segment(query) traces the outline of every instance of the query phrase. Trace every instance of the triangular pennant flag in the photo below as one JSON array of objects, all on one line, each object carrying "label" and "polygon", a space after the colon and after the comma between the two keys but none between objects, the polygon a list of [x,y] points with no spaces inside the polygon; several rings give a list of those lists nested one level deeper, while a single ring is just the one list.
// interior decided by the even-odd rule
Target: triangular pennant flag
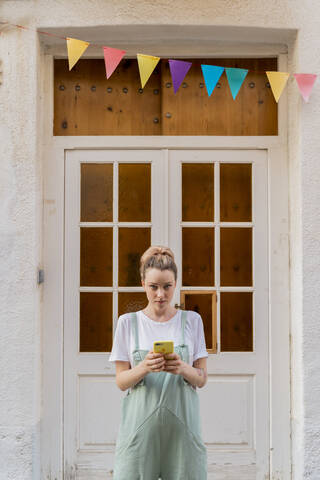
[{"label": "triangular pennant flag", "polygon": [[69,72],[77,62],[89,45],[90,43],[80,40],[72,38],[67,37],[68,61],[69,59]]},{"label": "triangular pennant flag", "polygon": [[234,101],[236,97],[246,76],[249,70],[245,69],[237,68],[233,68],[229,67],[231,68],[225,68],[230,88]]},{"label": "triangular pennant flag", "polygon": [[300,73],[302,74],[293,74],[296,79],[300,92],[304,98],[305,102],[308,102],[310,94],[316,79],[317,75],[315,74],[307,74]]},{"label": "triangular pennant flag", "polygon": [[267,76],[276,102],[278,102],[279,99],[286,84],[290,74],[286,72],[270,71],[266,71]]},{"label": "triangular pennant flag", "polygon": [[144,88],[145,85],[152,73],[158,63],[161,57],[157,57],[148,55],[141,54],[137,54],[138,63],[139,69],[142,88]]},{"label": "triangular pennant flag", "polygon": [[180,86],[183,80],[186,75],[192,64],[191,62],[182,61],[178,60],[168,60],[169,62],[170,71],[173,83],[174,91],[174,93],[176,93]]},{"label": "triangular pennant flag", "polygon": [[106,72],[106,76],[108,80],[120,62],[126,52],[126,51],[105,46],[103,47],[104,53],[105,64]]},{"label": "triangular pennant flag", "polygon": [[220,77],[224,70],[224,67],[209,65],[201,64],[201,67],[206,86],[209,98],[212,93]]}]

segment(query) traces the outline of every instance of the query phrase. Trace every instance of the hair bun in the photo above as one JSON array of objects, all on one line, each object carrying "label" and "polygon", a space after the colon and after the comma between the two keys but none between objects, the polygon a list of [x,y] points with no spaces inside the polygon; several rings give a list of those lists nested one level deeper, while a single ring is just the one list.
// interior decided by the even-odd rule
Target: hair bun
[{"label": "hair bun", "polygon": [[168,253],[165,249],[161,248],[158,248],[160,249],[154,253],[160,255],[169,255],[169,251]]},{"label": "hair bun", "polygon": [[140,258],[140,273],[142,278],[144,278],[146,268],[153,267],[163,269],[167,268],[174,271],[175,279],[177,278],[177,268],[175,264],[174,253],[169,247],[165,246],[157,245],[153,245],[148,248],[143,254]]},{"label": "hair bun", "polygon": [[168,256],[174,260],[174,255],[173,257],[172,251],[171,251],[167,248],[161,247],[163,248],[159,248],[158,254],[160,255],[164,255]]}]

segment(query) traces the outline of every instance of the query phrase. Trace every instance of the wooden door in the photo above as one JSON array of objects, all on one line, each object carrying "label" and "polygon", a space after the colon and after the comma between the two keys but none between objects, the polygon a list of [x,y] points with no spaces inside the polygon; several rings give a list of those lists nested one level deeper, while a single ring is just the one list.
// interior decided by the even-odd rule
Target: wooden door
[{"label": "wooden door", "polygon": [[[199,389],[204,439],[208,449],[208,479],[265,479],[269,471],[268,340],[267,174],[265,150],[138,150],[120,149],[115,150],[75,150],[66,152],[65,201],[64,413],[65,473],[80,479],[94,480],[112,477],[115,443],[120,417],[120,402],[124,395],[115,384],[115,371],[108,361],[117,320],[121,313],[142,308],[146,305],[146,298],[139,281],[138,270],[140,254],[151,244],[168,244],[175,252],[178,268],[178,281],[173,302],[180,305],[183,299],[188,308],[198,308],[203,318],[209,355],[208,362],[209,379],[205,389]],[[200,302],[200,294],[217,297],[217,303]]]},{"label": "wooden door", "polygon": [[264,480],[269,477],[269,394],[268,266],[267,165],[267,150],[236,150],[177,150],[169,152],[169,203],[170,207],[169,244],[178,255],[180,300],[183,308],[196,310],[201,314],[204,324],[208,357],[208,382],[204,389],[198,389],[201,405],[203,436],[208,452],[208,479],[249,480]]},{"label": "wooden door", "polygon": [[65,474],[67,478],[94,480],[110,476],[112,471],[115,445],[120,415],[120,401],[123,395],[116,385],[114,371],[108,360],[118,316],[126,311],[142,308],[146,305],[146,298],[139,280],[138,269],[140,256],[151,242],[163,243],[164,203],[160,201],[165,190],[163,179],[164,172],[162,162],[163,152],[158,150],[75,150],[66,152],[65,201],[65,222],[64,357],[64,416]]}]

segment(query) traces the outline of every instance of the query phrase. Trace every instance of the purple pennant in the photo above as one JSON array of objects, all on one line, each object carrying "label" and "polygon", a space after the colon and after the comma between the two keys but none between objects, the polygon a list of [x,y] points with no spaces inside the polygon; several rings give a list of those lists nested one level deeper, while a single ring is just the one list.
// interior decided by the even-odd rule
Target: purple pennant
[{"label": "purple pennant", "polygon": [[183,80],[186,75],[192,64],[193,63],[179,60],[168,60],[169,62],[170,71],[173,83],[174,91],[174,93],[176,93],[180,86]]}]

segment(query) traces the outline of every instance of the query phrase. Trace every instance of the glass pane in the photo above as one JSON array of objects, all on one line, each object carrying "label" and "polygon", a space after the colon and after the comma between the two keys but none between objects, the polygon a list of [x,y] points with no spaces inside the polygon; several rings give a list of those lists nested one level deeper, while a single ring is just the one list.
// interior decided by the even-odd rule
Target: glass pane
[{"label": "glass pane", "polygon": [[184,163],[182,166],[182,221],[214,221],[214,164],[212,163],[195,164],[191,163]]},{"label": "glass pane", "polygon": [[118,314],[119,316],[125,313],[130,312],[137,311],[145,308],[148,304],[148,300],[145,292],[118,292]]},{"label": "glass pane", "polygon": [[182,263],[183,267],[182,276],[182,284],[185,286],[214,286],[214,228],[201,228],[192,227],[188,228],[182,228]]},{"label": "glass pane", "polygon": [[119,252],[118,256],[119,260],[119,286],[141,286],[141,282],[139,270],[140,264],[140,258],[146,249],[150,247],[151,233],[151,228],[119,228]]},{"label": "glass pane", "polygon": [[111,163],[98,164],[90,163],[81,163],[81,221],[113,221],[113,164]]},{"label": "glass pane", "polygon": [[213,320],[214,316],[212,310],[212,294],[202,294],[185,294],[185,301],[184,310],[191,310],[195,311],[201,315],[203,322],[205,335],[206,345],[207,350],[213,348],[212,342],[213,340],[212,336]]},{"label": "glass pane", "polygon": [[112,267],[113,261],[112,257],[113,253],[113,228],[85,227],[80,228],[80,238],[80,286],[112,286]]},{"label": "glass pane", "polygon": [[112,311],[112,292],[80,292],[80,352],[110,352],[112,347],[113,312]]},{"label": "glass pane", "polygon": [[252,164],[238,164],[220,163],[220,221],[252,221],[252,216]]},{"label": "glass pane", "polygon": [[221,228],[220,231],[221,252],[220,269],[220,280],[222,286],[252,286],[252,228],[229,228]]},{"label": "glass pane", "polygon": [[151,221],[151,163],[131,164],[119,163],[119,221]]},{"label": "glass pane", "polygon": [[221,351],[253,351],[253,326],[252,297],[252,292],[221,292]]}]

